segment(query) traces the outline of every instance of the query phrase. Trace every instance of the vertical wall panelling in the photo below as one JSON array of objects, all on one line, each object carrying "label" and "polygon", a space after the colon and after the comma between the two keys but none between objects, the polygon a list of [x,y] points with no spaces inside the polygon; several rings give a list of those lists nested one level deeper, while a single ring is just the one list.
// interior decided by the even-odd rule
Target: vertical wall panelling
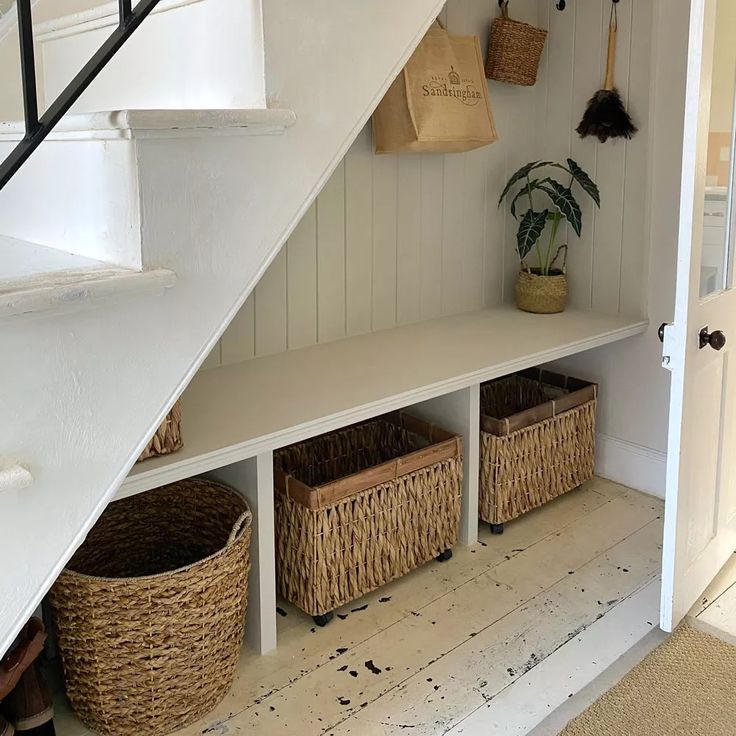
[{"label": "vertical wall panelling", "polygon": [[421,321],[421,285],[422,281],[421,240],[421,160],[418,155],[399,157],[398,164],[397,213],[396,305],[396,317],[398,325]]},{"label": "vertical wall panelling", "polygon": [[[573,74],[572,117],[573,128],[577,126],[581,119],[588,101],[592,95],[602,84],[604,72],[604,63],[601,56],[601,36],[594,30],[602,27],[604,16],[608,21],[608,15],[605,11],[606,6],[610,7],[610,3],[598,0],[575,4],[572,9],[575,14],[575,63]],[[593,252],[597,227],[597,208],[584,193],[578,198],[581,206],[584,228],[582,238],[577,238],[573,232],[570,239],[570,251],[568,261],[568,275],[570,286],[570,303],[577,308],[591,309],[593,266]],[[571,130],[570,156],[597,182],[597,158],[599,145],[593,138],[581,139],[575,131]]]},{"label": "vertical wall panelling", "polygon": [[222,359],[221,350],[222,348],[221,341],[218,341],[202,364],[200,369],[203,370],[221,365]]},{"label": "vertical wall panelling", "polygon": [[[500,138],[499,144],[503,147],[505,155],[505,164],[504,181],[521,166],[535,157],[534,141],[537,116],[536,111],[537,97],[540,91],[539,85],[531,88],[491,82],[490,91],[495,107],[499,112],[497,122]],[[517,223],[508,211],[509,203],[504,203],[499,211],[504,213],[504,236],[500,245],[502,254],[502,300],[507,303],[514,300],[514,286],[519,268],[519,261],[515,248]],[[540,25],[537,2],[516,3],[512,11],[513,18],[536,25]],[[497,198],[501,190],[489,193],[489,197]],[[493,3],[493,14],[497,13],[496,7]]]},{"label": "vertical wall panelling", "polygon": [[485,238],[486,216],[486,207],[493,207],[486,191],[489,146],[466,153],[464,194],[466,207],[465,234],[465,255],[463,266],[464,297],[461,302],[461,311],[470,311],[482,308],[484,304],[484,268],[485,252],[488,245]]},{"label": "vertical wall panelling", "polygon": [[359,135],[345,158],[346,254],[346,288],[347,332],[350,336],[370,332],[372,328],[372,283],[373,237],[372,233],[373,217],[373,155],[371,133],[369,124]]},{"label": "vertical wall panelling", "polygon": [[[543,119],[545,130],[545,148],[539,153],[544,159],[564,162],[570,153],[572,139],[577,121],[577,114],[573,107],[574,95],[573,91],[576,56],[575,36],[576,20],[575,9],[583,3],[571,3],[567,10],[559,13],[549,1],[545,9],[551,42],[548,47],[546,77],[547,86],[546,95],[546,112]],[[557,245],[570,244],[570,258],[576,257],[580,245],[571,227],[559,228]],[[566,185],[570,182],[565,172],[557,171],[552,175]],[[548,247],[548,232],[543,235],[543,253]],[[561,260],[554,265],[560,265]]]},{"label": "vertical wall panelling", "polygon": [[[592,309],[596,311],[617,313],[619,308],[619,277],[621,266],[621,251],[623,226],[623,212],[625,191],[627,142],[623,139],[616,139],[599,146],[597,168],[598,180],[603,206],[597,216],[594,253]],[[619,19],[615,73],[616,84],[624,101],[628,99],[629,57],[632,34],[632,14],[633,2],[619,3],[618,15]],[[610,14],[604,13],[601,28],[601,62],[604,67]]]},{"label": "vertical wall panelling", "polygon": [[[489,307],[501,303],[504,299],[505,267],[515,262],[515,236],[509,239],[508,233],[513,229],[507,223],[507,219],[511,219],[506,202],[499,206],[498,199],[507,179],[509,141],[506,134],[512,128],[513,88],[501,83],[489,83],[490,102],[495,123],[500,139],[486,149],[485,218],[485,238],[483,284],[483,305]],[[490,27],[490,21],[498,12],[496,5],[492,3],[490,17],[486,21],[486,35]]]},{"label": "vertical wall panelling", "polygon": [[256,356],[263,356],[285,351],[288,345],[287,340],[287,253],[286,249],[282,249],[278,254],[257,285],[255,291],[255,348]]},{"label": "vertical wall panelling", "polygon": [[[465,163],[461,187],[465,215],[463,225],[455,237],[455,247],[462,252],[461,284],[463,288],[455,311],[469,311],[481,308],[484,302],[484,261],[486,246],[485,237],[487,200],[486,195],[486,185],[489,151],[498,144],[464,153]],[[490,15],[488,3],[466,2],[454,2],[447,5],[447,24],[451,32],[461,35],[479,35],[481,42],[481,51],[484,58],[487,52],[488,31],[490,26]]]},{"label": "vertical wall panelling", "polygon": [[628,101],[629,110],[639,128],[638,134],[626,144],[626,170],[621,258],[619,312],[628,315],[638,315],[646,312],[646,291],[648,260],[647,242],[649,237],[648,204],[648,166],[647,153],[650,136],[647,113],[650,101],[653,18],[653,7],[651,2],[634,2],[633,6],[631,47],[629,64]]},{"label": "vertical wall panelling", "polygon": [[421,315],[424,320],[440,316],[442,312],[442,243],[443,221],[444,177],[445,156],[423,154],[421,158],[421,260],[422,275]]},{"label": "vertical wall panelling", "polygon": [[[260,355],[512,301],[519,262],[514,248],[518,223],[510,215],[507,202],[499,208],[496,203],[507,177],[523,164],[534,159],[576,159],[599,183],[604,204],[600,213],[582,192],[579,197],[584,217],[583,238],[567,233],[570,250],[567,266],[572,307],[632,315],[643,314],[648,232],[646,215],[652,0],[621,0],[616,82],[641,130],[631,142],[581,140],[574,130],[591,95],[600,87],[604,74],[610,0],[578,0],[559,13],[551,0],[513,0],[512,16],[550,30],[535,86],[531,88],[489,82],[489,95],[500,139],[491,146],[461,154],[373,155],[370,125],[364,129],[271,268],[208,359],[206,366],[235,362]],[[479,34],[485,55],[491,18],[498,14],[497,3],[486,0],[451,0],[441,17],[450,32],[460,35]]]},{"label": "vertical wall panelling", "polygon": [[398,156],[391,154],[375,156],[373,166],[373,306],[373,330],[380,330],[396,326],[397,283],[396,279],[397,251],[397,194]]},{"label": "vertical wall panelling", "polygon": [[457,154],[445,156],[442,244],[442,310],[444,314],[458,313],[463,311],[465,285],[464,280],[464,263],[466,256],[465,228],[467,213],[464,188],[467,154]]},{"label": "vertical wall panelling", "polygon": [[339,339],[346,336],[345,297],[345,167],[343,161],[336,169],[317,199],[317,248],[318,258],[317,273],[318,295],[318,341],[323,342]]},{"label": "vertical wall panelling", "polygon": [[226,365],[243,361],[255,356],[255,293],[252,293],[238,312],[221,339],[221,353],[222,363]]},{"label": "vertical wall panelling", "polygon": [[312,204],[292,234],[287,245],[288,333],[287,338],[289,350],[315,344],[317,340],[317,237],[316,206]]},{"label": "vertical wall panelling", "polygon": [[[510,105],[512,111],[505,120],[505,128],[500,131],[506,148],[506,178],[510,177],[517,169],[534,158],[533,142],[535,122],[534,113],[536,88],[513,87],[499,84],[495,88],[504,93],[502,97],[497,93],[495,98],[500,98],[498,105]],[[514,247],[518,223],[508,214],[505,219],[506,229],[503,249],[504,301],[513,301],[514,286],[519,269],[518,256]],[[508,213],[509,203],[505,202],[503,206],[504,212]]]}]

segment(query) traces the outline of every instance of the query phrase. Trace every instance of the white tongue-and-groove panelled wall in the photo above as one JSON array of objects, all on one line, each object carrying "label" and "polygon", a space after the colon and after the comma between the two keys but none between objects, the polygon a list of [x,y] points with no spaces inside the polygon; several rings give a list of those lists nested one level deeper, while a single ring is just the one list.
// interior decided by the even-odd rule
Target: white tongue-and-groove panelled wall
[{"label": "white tongue-and-groove panelled wall", "polygon": [[[598,211],[586,197],[580,200],[585,223],[582,239],[568,230],[570,297],[574,308],[631,316],[646,315],[649,271],[649,126],[654,2],[639,0],[622,5],[615,78],[640,131],[631,141],[580,140],[574,129],[588,99],[601,82],[605,69],[610,2],[602,0],[569,3],[566,11],[558,13],[551,0],[514,0],[511,16],[550,29],[536,87],[526,88],[490,82],[491,102],[500,139],[490,146],[461,154],[373,155],[370,125],[365,127],[208,358],[204,369],[511,301],[518,262],[514,249],[516,226],[506,206],[496,206],[506,178],[522,164],[535,159],[564,160],[569,155],[591,174],[600,187],[603,207]],[[573,374],[602,381],[599,420],[599,472],[636,488],[664,495],[667,381],[659,366],[657,340],[650,334],[575,357],[560,365]],[[486,0],[450,0],[441,16],[452,34],[479,34],[485,54],[489,21],[497,3]],[[668,310],[669,293],[658,309]],[[654,274],[653,290],[662,279]]]}]

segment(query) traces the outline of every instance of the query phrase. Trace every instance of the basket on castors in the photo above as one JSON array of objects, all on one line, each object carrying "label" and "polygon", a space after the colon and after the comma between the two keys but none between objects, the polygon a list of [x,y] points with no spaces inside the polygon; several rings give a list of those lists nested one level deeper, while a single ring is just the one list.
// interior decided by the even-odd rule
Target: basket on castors
[{"label": "basket on castors", "polygon": [[540,369],[529,369],[481,385],[479,513],[481,519],[491,524],[492,532],[501,533],[505,523],[579,486],[592,477],[594,469],[597,388],[595,384]]},{"label": "basket on castors", "polygon": [[115,502],[108,507],[50,591],[50,601],[58,637],[67,693],[77,717],[90,729],[109,736],[161,736],[199,719],[222,699],[232,684],[243,638],[248,584],[251,513],[244,499],[233,490],[212,482],[192,478]]},{"label": "basket on castors", "polygon": [[463,464],[462,437],[404,412],[394,412],[278,450],[274,454],[277,589],[283,597],[314,617],[318,626],[329,622],[334,610],[433,559],[448,560],[457,539],[460,520]]},{"label": "basket on castors", "polygon": [[533,86],[536,82],[537,74],[547,35],[547,31],[523,22],[511,19],[508,12],[508,0],[500,3],[502,15],[494,19],[491,26],[488,54],[486,65],[486,78],[494,80],[524,86]]}]

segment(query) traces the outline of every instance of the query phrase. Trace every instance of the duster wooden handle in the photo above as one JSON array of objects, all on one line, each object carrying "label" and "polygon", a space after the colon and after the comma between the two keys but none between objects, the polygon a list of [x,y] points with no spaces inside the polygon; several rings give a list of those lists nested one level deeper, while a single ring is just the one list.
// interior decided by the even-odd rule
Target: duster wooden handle
[{"label": "duster wooden handle", "polygon": [[608,49],[606,73],[604,85],[604,89],[609,91],[614,89],[614,75],[616,51],[617,25],[612,22],[609,28]]}]

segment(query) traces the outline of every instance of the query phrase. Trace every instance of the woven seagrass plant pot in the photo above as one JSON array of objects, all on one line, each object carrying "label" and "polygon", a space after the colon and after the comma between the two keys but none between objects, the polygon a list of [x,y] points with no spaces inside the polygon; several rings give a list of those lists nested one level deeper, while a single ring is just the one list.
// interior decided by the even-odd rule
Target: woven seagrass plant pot
[{"label": "woven seagrass plant pot", "polygon": [[77,717],[90,729],[109,736],[162,736],[196,721],[218,703],[231,687],[242,644],[248,586],[251,511],[238,493],[214,482],[190,479],[115,502],[108,507],[50,591],[50,601],[57,633],[67,693]]},{"label": "woven seagrass plant pot", "polygon": [[479,506],[481,519],[491,524],[493,531],[500,532],[503,524],[577,487],[592,477],[594,464],[597,385],[540,369],[530,369],[486,383],[481,385],[481,463],[479,485]]},{"label": "woven seagrass plant pot", "polygon": [[520,310],[538,314],[549,314],[563,312],[567,306],[568,296],[568,284],[566,275],[563,271],[553,270],[550,275],[542,275],[538,268],[527,270],[521,270],[515,286],[516,304]]},{"label": "woven seagrass plant pot", "polygon": [[403,412],[395,412],[279,450],[274,455],[277,585],[280,594],[324,625],[337,608],[433,559],[448,560],[458,535],[462,489],[462,438]]}]

